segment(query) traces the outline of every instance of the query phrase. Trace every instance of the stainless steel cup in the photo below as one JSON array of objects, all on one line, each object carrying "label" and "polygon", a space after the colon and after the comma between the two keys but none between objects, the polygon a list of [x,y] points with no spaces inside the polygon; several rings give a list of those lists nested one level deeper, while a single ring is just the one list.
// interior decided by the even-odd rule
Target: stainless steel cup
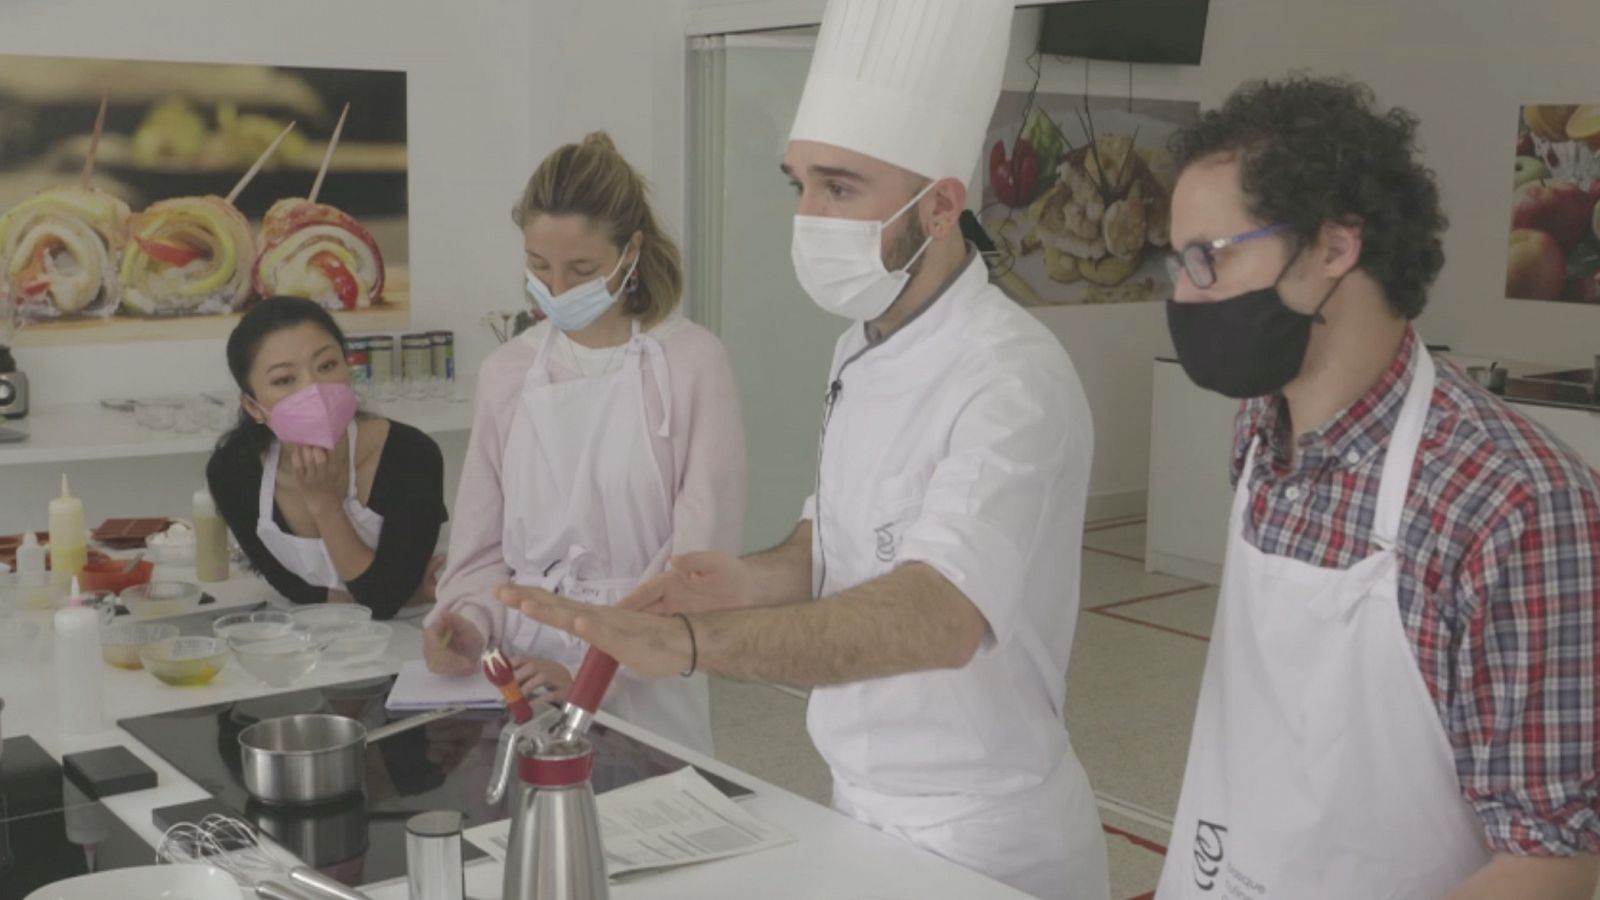
[{"label": "stainless steel cup", "polygon": [[462,859],[462,816],[458,811],[442,810],[415,815],[406,822],[406,840],[410,900],[464,900],[464,875]]}]

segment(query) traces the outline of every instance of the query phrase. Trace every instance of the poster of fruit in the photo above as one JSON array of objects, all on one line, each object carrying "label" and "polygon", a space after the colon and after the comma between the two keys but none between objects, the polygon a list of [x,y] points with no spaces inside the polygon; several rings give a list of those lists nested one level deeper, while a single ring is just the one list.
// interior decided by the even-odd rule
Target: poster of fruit
[{"label": "poster of fruit", "polygon": [[989,128],[987,164],[980,220],[996,244],[1002,265],[999,283],[1022,305],[1043,306],[1164,301],[1172,290],[1161,259],[1168,246],[1169,200],[1175,172],[1166,145],[1174,131],[1198,117],[1198,103],[1014,91],[1003,93]]},{"label": "poster of fruit", "polygon": [[1506,277],[1506,293],[1509,298],[1588,303],[1600,302],[1600,154],[1600,104],[1576,105],[1547,104],[1523,106],[1518,117],[1516,154],[1512,184],[1513,194]]},{"label": "poster of fruit", "polygon": [[18,56],[0,57],[0,343],[22,346],[225,336],[242,312],[264,295],[285,294],[309,297],[332,309],[349,331],[404,330],[410,321],[407,210],[406,77],[405,72]]}]

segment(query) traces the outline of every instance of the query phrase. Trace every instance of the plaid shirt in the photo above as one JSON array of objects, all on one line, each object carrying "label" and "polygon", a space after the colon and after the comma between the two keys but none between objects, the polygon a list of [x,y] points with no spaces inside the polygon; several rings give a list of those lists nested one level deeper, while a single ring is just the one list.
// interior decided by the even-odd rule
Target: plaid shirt
[{"label": "plaid shirt", "polygon": [[[1410,644],[1454,751],[1461,794],[1478,813],[1491,851],[1540,856],[1600,854],[1600,526],[1600,476],[1567,447],[1447,365],[1441,363],[1400,526],[1399,607]],[[1252,438],[1259,434],[1245,538],[1259,550],[1327,568],[1345,568],[1376,551],[1370,540],[1385,449],[1410,382],[1409,365],[1418,340],[1409,330],[1399,353],[1381,380],[1337,418],[1299,440],[1292,464],[1285,449],[1292,435],[1282,398],[1247,400],[1236,419],[1232,476],[1236,485]]]}]

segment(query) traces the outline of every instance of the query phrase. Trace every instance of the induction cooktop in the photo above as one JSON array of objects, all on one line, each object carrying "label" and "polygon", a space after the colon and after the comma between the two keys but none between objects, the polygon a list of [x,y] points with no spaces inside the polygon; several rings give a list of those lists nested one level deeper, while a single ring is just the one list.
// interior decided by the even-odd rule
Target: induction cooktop
[{"label": "induction cooktop", "polygon": [[[334,713],[354,717],[372,729],[390,720],[383,706],[394,678],[383,677],[123,720],[118,724],[215,797],[218,804],[258,827],[309,865],[352,887],[406,875],[405,822],[416,813],[446,809],[462,812],[467,828],[507,817],[506,803],[490,804],[485,798],[498,738],[505,720],[501,712],[469,711],[403,732],[368,745],[365,794],[309,808],[274,807],[253,800],[244,789],[237,735],[244,727],[266,718],[301,713]],[[596,793],[681,769],[686,762],[598,723],[589,732],[596,751],[592,781]],[[730,797],[748,795],[750,790],[702,769],[700,773]],[[485,855],[467,841],[463,843],[464,861]]]}]

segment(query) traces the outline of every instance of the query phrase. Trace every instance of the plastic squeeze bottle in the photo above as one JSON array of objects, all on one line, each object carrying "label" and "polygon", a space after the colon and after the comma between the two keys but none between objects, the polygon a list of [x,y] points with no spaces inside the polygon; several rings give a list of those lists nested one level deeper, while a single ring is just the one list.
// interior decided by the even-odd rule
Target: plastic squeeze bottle
[{"label": "plastic squeeze bottle", "polygon": [[215,582],[226,581],[230,574],[228,541],[226,524],[219,514],[212,497],[207,489],[203,488],[196,491],[193,497],[192,517],[195,531],[197,580],[201,582]]},{"label": "plastic squeeze bottle", "polygon": [[87,560],[87,543],[88,539],[82,500],[71,495],[67,476],[62,474],[62,495],[49,503],[49,552],[52,571],[64,576],[74,576],[79,575]]}]

